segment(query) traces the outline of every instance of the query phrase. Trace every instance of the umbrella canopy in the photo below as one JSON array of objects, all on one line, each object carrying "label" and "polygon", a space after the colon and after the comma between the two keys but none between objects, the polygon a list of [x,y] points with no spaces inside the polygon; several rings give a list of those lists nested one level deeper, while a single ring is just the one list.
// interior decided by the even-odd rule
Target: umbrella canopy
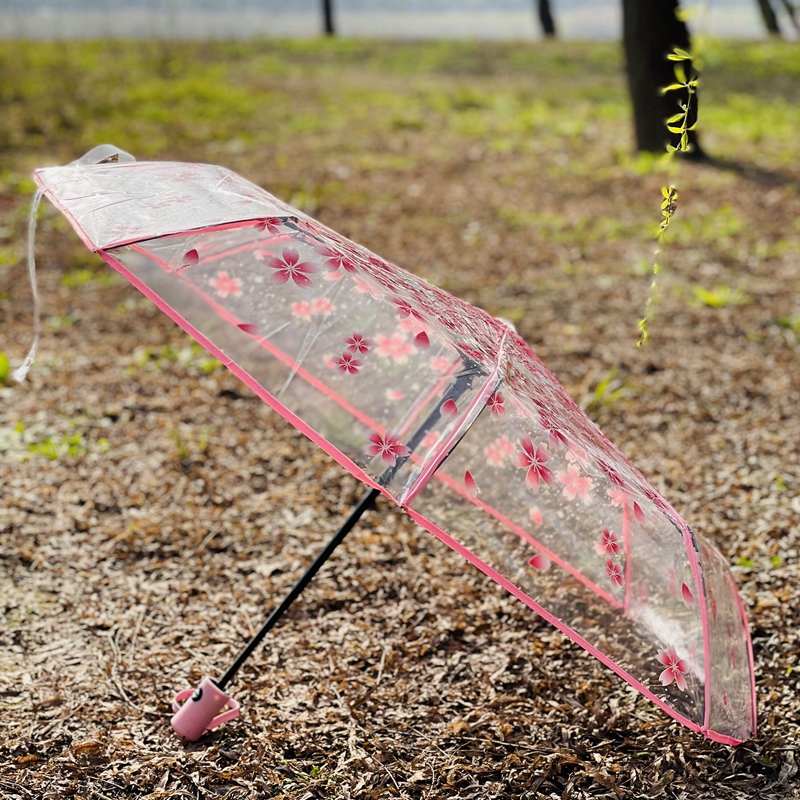
[{"label": "umbrella canopy", "polygon": [[552,623],[676,719],[709,737],[732,745],[754,734],[756,721],[752,655],[745,612],[724,557],[697,534],[597,428],[509,325],[423,281],[341,236],[226,169],[201,164],[132,162],[120,157],[119,163],[81,164],[38,170],[34,175],[45,195],[64,213],[86,245],[131,282],[273,407],[353,474],[400,505],[411,517]]}]

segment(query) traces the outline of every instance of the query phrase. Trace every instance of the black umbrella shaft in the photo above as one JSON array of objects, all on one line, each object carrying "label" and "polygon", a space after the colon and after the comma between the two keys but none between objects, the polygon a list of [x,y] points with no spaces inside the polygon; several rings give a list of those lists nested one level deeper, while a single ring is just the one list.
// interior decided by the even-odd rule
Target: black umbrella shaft
[{"label": "black umbrella shaft", "polygon": [[[355,507],[342,526],[296,583],[281,603],[272,613],[263,626],[251,639],[222,678],[217,684],[220,689],[224,689],[233,678],[238,670],[298,597],[365,512],[371,508],[380,492],[379,488],[370,490]],[[377,482],[382,486],[388,486],[401,466],[409,459],[410,455],[441,416],[441,408],[444,402],[449,399],[457,400],[470,388],[475,377],[479,372],[478,365],[462,354],[462,359],[465,369],[457,375],[454,382],[439,404],[432,411],[408,442],[409,455],[397,458],[394,464],[386,469]]]},{"label": "black umbrella shaft", "polygon": [[223,690],[232,679],[238,670],[257,647],[266,635],[276,624],[309,583],[365,512],[371,508],[380,492],[378,489],[371,489],[367,493],[353,510],[344,523],[306,571],[298,580],[279,606],[272,613],[263,626],[251,639],[222,678],[216,684]]}]

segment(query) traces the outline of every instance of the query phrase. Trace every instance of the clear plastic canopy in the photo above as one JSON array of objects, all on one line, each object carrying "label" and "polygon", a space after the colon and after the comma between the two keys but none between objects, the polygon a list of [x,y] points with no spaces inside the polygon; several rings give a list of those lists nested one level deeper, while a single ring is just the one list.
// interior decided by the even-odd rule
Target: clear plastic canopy
[{"label": "clear plastic canopy", "polygon": [[272,406],[363,482],[378,487],[422,525],[543,616],[680,722],[718,741],[733,744],[754,735],[756,719],[752,658],[747,621],[732,575],[719,552],[695,533],[581,410],[511,327],[372,254],[227,170],[215,166],[173,163],[121,163],[48,168],[35,173],[45,195],[65,214],[83,240]]}]

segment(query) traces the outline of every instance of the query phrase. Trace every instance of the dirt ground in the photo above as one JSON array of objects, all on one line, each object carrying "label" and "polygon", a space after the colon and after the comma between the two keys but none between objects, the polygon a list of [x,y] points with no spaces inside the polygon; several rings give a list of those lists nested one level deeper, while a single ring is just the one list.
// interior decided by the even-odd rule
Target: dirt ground
[{"label": "dirt ground", "polygon": [[[197,744],[182,744],[169,729],[170,697],[207,674],[218,675],[363,493],[363,487],[205,355],[168,319],[84,249],[52,208],[42,213],[37,248],[44,323],[39,355],[26,383],[0,385],[0,794],[5,798],[452,798],[799,798],[800,696],[800,147],[796,55],[769,44],[713,50],[700,118],[705,147],[719,163],[680,165],[679,207],[665,254],[650,344],[637,349],[637,323],[646,304],[663,173],[649,158],[633,158],[619,55],[605,46],[556,45],[532,62],[525,45],[259,45],[204,51],[203,67],[221,87],[221,98],[185,86],[187,63],[201,51],[73,50],[65,62],[19,50],[0,61],[0,293],[0,349],[15,368],[30,346],[32,305],[23,256],[30,168],[70,160],[105,138],[149,158],[208,161],[226,165],[395,262],[489,311],[512,319],[531,346],[609,437],[731,564],[751,622],[759,705],[759,734],[737,748],[712,743],[678,725],[591,657],[383,500],[366,516],[231,687],[245,708],[242,717]],[[75,67],[61,119],[45,115],[60,102],[50,95]],[[137,61],[137,78],[104,73],[128,57]],[[224,100],[230,108],[224,125],[207,110]]]}]

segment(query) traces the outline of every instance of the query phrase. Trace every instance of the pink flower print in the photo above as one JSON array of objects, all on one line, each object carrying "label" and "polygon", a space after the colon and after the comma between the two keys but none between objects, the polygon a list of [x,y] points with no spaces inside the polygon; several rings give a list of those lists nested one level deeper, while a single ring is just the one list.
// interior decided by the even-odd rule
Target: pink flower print
[{"label": "pink flower print", "polygon": [[280,235],[281,231],[279,227],[283,224],[283,220],[278,218],[269,218],[267,219],[259,220],[255,223],[255,227],[259,230],[263,231],[265,230],[272,235]]},{"label": "pink flower print", "polygon": [[544,465],[549,459],[545,445],[535,446],[529,438],[525,437],[519,441],[523,451],[518,454],[518,467],[527,469],[526,480],[526,485],[534,491],[538,491],[541,480],[550,486],[552,482],[552,471]]},{"label": "pink flower print", "polygon": [[339,280],[343,278],[343,273],[338,271],[325,271],[323,275],[324,280],[331,281],[335,281]]},{"label": "pink flower print", "polygon": [[353,333],[352,335],[344,340],[347,345],[347,350],[351,352],[362,354],[362,355],[368,353],[372,342],[359,333]]},{"label": "pink flower print", "polygon": [[329,271],[335,271],[343,269],[349,272],[355,272],[356,268],[344,255],[333,249],[323,245],[316,248],[316,252],[325,258],[324,268]]},{"label": "pink flower print", "polygon": [[440,411],[442,416],[446,418],[451,419],[455,418],[458,414],[458,408],[456,402],[451,398],[444,402],[441,407]]},{"label": "pink flower print", "polygon": [[639,524],[645,524],[645,516],[641,508],[637,502],[633,502],[633,512],[634,520]]},{"label": "pink flower print", "polygon": [[492,417],[497,417],[502,416],[505,412],[503,395],[499,392],[494,392],[488,397],[487,404],[491,410]]},{"label": "pink flower print", "polygon": [[436,372],[445,373],[449,370],[452,365],[453,361],[452,359],[445,356],[438,356],[440,357],[431,358],[429,362],[432,370]]},{"label": "pink flower print", "polygon": [[604,529],[597,543],[595,548],[599,555],[616,556],[620,554],[621,550],[617,536],[611,531]]},{"label": "pink flower print", "polygon": [[628,505],[629,499],[628,493],[624,489],[614,486],[607,490],[607,494],[610,501],[613,506],[624,508]]},{"label": "pink flower print", "polygon": [[428,450],[432,449],[437,443],[439,441],[440,435],[438,432],[428,432],[424,437],[422,441],[422,446]]},{"label": "pink flower print", "polygon": [[692,592],[686,583],[682,583],[681,588],[681,593],[683,601],[687,608],[692,608],[695,604],[695,600],[694,596]]},{"label": "pink flower print", "polygon": [[587,451],[584,447],[574,442],[570,442],[568,446],[568,451],[566,454],[566,459],[572,463],[576,463],[579,462],[583,464],[587,464],[589,460]]},{"label": "pink flower print", "polygon": [[589,493],[593,487],[593,483],[590,478],[581,475],[579,467],[571,463],[566,472],[560,472],[557,476],[560,482],[564,483],[563,494],[567,499],[572,500],[579,498],[584,504],[588,504],[590,501]]},{"label": "pink flower print", "polygon": [[272,276],[275,283],[282,286],[291,280],[299,287],[307,288],[313,285],[308,275],[316,272],[318,268],[309,262],[301,262],[298,252],[291,248],[285,248],[280,257],[267,256],[263,259],[268,266],[276,271]]},{"label": "pink flower print", "polygon": [[358,372],[363,362],[355,357],[355,354],[345,351],[342,355],[335,359],[334,362],[338,367],[339,371],[346,373],[354,374]]},{"label": "pink flower print", "polygon": [[196,266],[199,262],[199,257],[198,253],[196,249],[191,249],[184,254],[182,268],[191,267]]},{"label": "pink flower print", "polygon": [[658,661],[666,668],[660,673],[659,678],[663,686],[667,686],[674,682],[680,690],[686,691],[687,685],[684,675],[687,670],[687,664],[681,659],[679,659],[675,649],[671,647],[661,651],[658,656]]},{"label": "pink flower print", "polygon": [[622,586],[623,580],[622,568],[620,564],[616,563],[609,558],[606,558],[606,569],[605,571],[611,582],[617,586]]},{"label": "pink flower print", "polygon": [[550,446],[554,448],[561,446],[568,447],[568,442],[567,438],[557,427],[550,425],[545,428],[548,434],[549,442]]},{"label": "pink flower print", "polygon": [[410,450],[397,437],[387,433],[384,437],[378,433],[374,433],[369,438],[370,443],[365,449],[367,454],[374,457],[380,456],[383,462],[389,466],[395,466],[397,457],[406,457],[410,455]]},{"label": "pink flower print", "polygon": [[400,319],[397,326],[404,331],[407,331],[416,336],[421,333],[425,332],[425,327],[419,320],[411,316],[407,316]]},{"label": "pink flower print", "polygon": [[421,350],[425,350],[429,348],[430,344],[429,338],[426,332],[423,330],[416,335],[414,339],[414,343],[417,348]]},{"label": "pink flower print", "polygon": [[549,569],[551,565],[551,560],[545,553],[541,552],[530,559],[529,564],[535,569],[541,571],[545,571]]},{"label": "pink flower print", "polygon": [[392,357],[397,363],[405,363],[409,356],[416,352],[412,344],[406,341],[405,337],[401,334],[394,334],[390,337],[380,335],[376,336],[375,340],[377,347],[375,352],[379,357],[384,358]]},{"label": "pink flower print", "polygon": [[311,305],[313,313],[328,316],[335,310],[335,306],[327,299],[323,298],[319,298],[312,300]]},{"label": "pink flower print", "polygon": [[405,300],[396,299],[392,301],[395,305],[396,309],[395,309],[398,316],[401,320],[405,318],[412,317],[419,319],[419,313],[413,308],[409,302]]},{"label": "pink flower print", "polygon": [[396,401],[403,398],[404,392],[397,390],[387,389],[385,393],[386,398],[391,401]]},{"label": "pink flower print", "polygon": [[465,472],[464,482],[467,495],[471,498],[476,498],[479,490],[476,483],[473,477],[469,471]]},{"label": "pink flower print", "polygon": [[543,524],[543,515],[541,509],[537,506],[532,506],[529,511],[529,515],[530,519],[534,524],[539,525]]},{"label": "pink flower print", "polygon": [[215,290],[215,294],[223,298],[229,295],[236,297],[242,296],[241,286],[243,284],[239,278],[231,277],[227,271],[217,271],[216,276],[209,279],[209,283]]},{"label": "pink flower print", "polygon": [[500,466],[508,455],[513,454],[515,449],[513,444],[507,435],[499,438],[485,448],[484,451],[488,464],[492,466]]},{"label": "pink flower print", "polygon": [[292,303],[291,310],[292,308],[292,315],[301,319],[307,320],[311,317],[313,312],[311,304],[305,301]]}]

